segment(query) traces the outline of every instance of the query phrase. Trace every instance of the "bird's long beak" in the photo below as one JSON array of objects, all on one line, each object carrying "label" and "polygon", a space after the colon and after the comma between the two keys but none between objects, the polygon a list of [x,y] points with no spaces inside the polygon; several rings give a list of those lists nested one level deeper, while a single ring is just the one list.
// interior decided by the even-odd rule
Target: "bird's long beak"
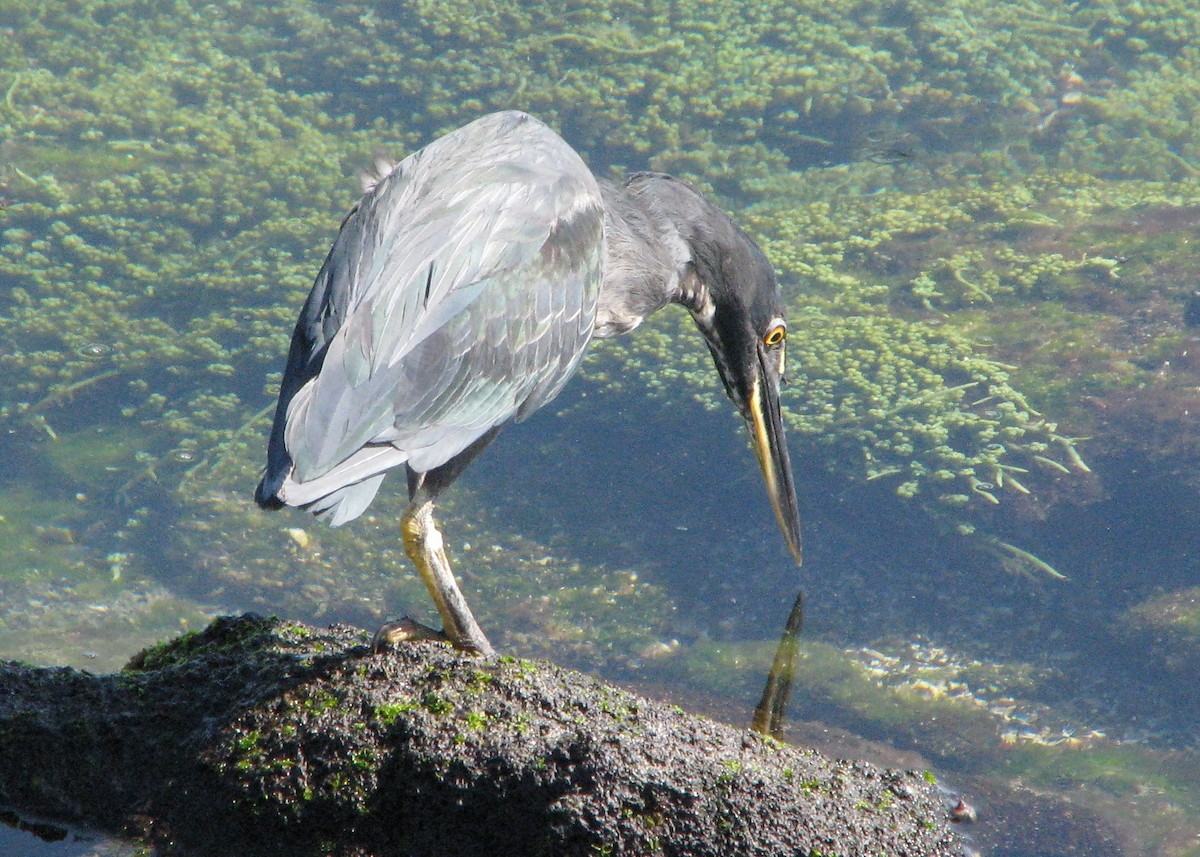
[{"label": "bird's long beak", "polygon": [[747,406],[744,411],[754,450],[762,469],[769,497],[790,552],[798,565],[802,563],[802,545],[798,505],[789,455],[782,422],[779,394],[779,381],[781,368],[760,344],[757,349],[757,371],[751,381]]}]

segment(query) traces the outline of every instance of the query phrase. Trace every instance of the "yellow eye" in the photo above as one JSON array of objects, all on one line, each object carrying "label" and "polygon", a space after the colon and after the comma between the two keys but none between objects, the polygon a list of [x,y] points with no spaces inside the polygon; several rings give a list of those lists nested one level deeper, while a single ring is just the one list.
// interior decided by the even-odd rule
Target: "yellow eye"
[{"label": "yellow eye", "polygon": [[774,347],[780,345],[786,337],[786,330],[785,326],[781,324],[777,324],[768,331],[763,338],[764,344],[769,347]]}]

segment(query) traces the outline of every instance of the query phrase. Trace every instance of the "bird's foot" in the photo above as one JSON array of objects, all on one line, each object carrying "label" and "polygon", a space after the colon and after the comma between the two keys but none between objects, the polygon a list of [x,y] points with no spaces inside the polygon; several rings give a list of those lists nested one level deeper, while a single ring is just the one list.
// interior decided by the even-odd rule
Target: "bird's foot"
[{"label": "bird's foot", "polygon": [[449,638],[442,632],[408,617],[385,623],[376,632],[372,641],[372,649],[377,654],[406,642],[429,640],[433,640],[450,643]]},{"label": "bird's foot", "polygon": [[443,631],[438,631],[433,628],[408,617],[404,617],[399,620],[387,622],[378,629],[372,640],[372,650],[376,655],[408,642],[430,640],[448,643],[465,652],[483,655],[489,657],[496,653],[485,637],[478,641],[472,640],[454,640]]}]

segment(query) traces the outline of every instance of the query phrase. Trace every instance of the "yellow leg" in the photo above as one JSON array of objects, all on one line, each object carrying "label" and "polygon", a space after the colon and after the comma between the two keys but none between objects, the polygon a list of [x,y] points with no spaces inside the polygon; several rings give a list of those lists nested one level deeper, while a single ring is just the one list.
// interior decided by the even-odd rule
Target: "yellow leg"
[{"label": "yellow leg", "polygon": [[[444,625],[443,635],[456,647],[488,656],[494,655],[495,651],[477,623],[455,580],[445,551],[443,537],[433,519],[433,501],[423,500],[409,506],[402,518],[401,527],[406,551],[425,583],[436,605]],[[374,645],[378,649],[402,640],[428,638],[425,627],[409,620],[396,623],[389,623],[377,632]]]}]

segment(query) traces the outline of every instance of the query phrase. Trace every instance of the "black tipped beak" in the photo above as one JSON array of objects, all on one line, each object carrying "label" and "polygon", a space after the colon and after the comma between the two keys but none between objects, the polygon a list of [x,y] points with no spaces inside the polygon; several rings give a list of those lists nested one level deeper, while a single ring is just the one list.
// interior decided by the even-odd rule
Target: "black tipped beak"
[{"label": "black tipped beak", "polygon": [[761,344],[757,349],[756,371],[751,381],[748,400],[742,410],[745,415],[753,446],[764,476],[769,497],[789,549],[798,566],[802,561],[802,544],[798,506],[791,465],[782,422],[779,395],[779,367]]}]

